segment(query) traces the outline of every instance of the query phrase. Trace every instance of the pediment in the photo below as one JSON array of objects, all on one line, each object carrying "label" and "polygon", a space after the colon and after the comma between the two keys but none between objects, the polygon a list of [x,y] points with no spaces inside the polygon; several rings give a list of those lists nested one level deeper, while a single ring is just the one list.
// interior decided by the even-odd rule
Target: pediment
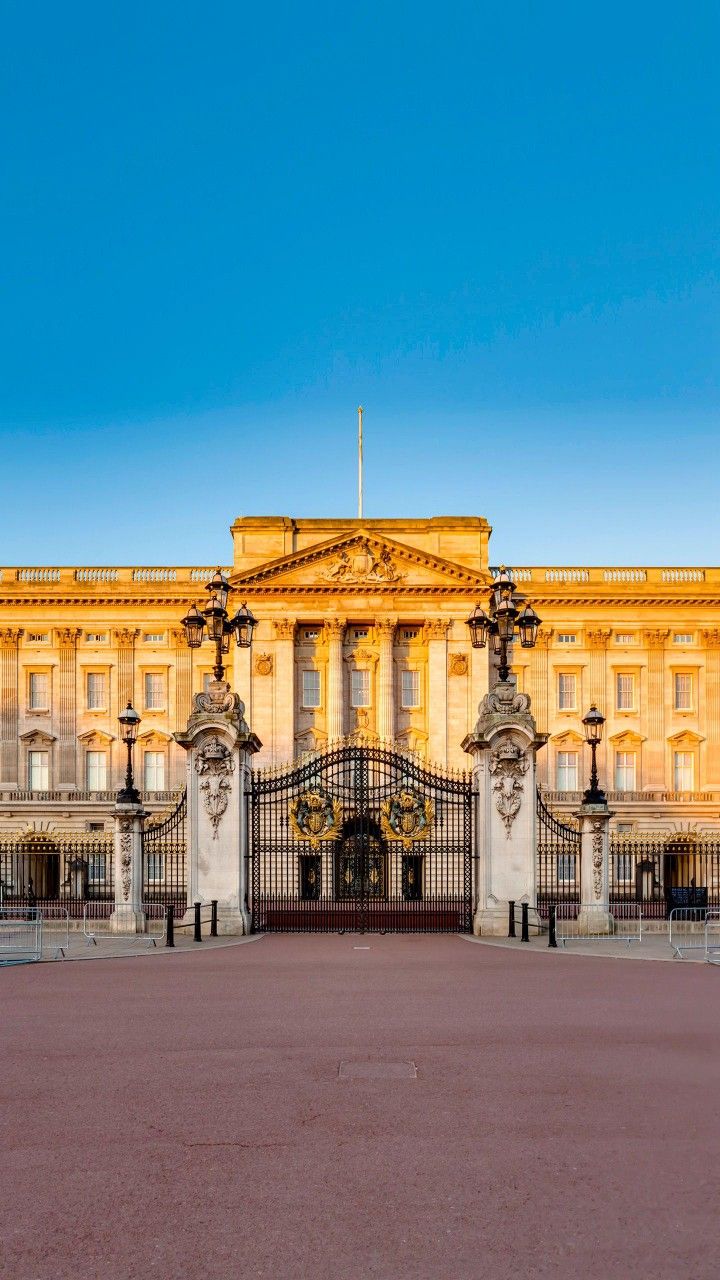
[{"label": "pediment", "polygon": [[570,747],[576,747],[582,744],[585,740],[582,735],[575,731],[568,729],[557,735],[553,735],[552,739],[553,745],[561,748],[565,746]]},{"label": "pediment", "polygon": [[646,741],[646,737],[638,733],[631,730],[624,730],[609,737],[608,741],[612,743],[615,748],[622,750],[625,746],[629,747],[641,744]]},{"label": "pediment", "polygon": [[19,735],[19,739],[30,746],[34,745],[41,746],[46,745],[48,746],[56,740],[55,736],[40,729],[34,729]]},{"label": "pediment", "polygon": [[667,741],[677,747],[681,747],[686,744],[689,749],[697,745],[705,740],[702,736],[689,729],[685,729],[673,735],[668,737]]},{"label": "pediment", "polygon": [[108,744],[114,741],[114,736],[101,729],[93,729],[78,735],[78,741],[82,742],[86,745],[91,745],[96,742],[100,744]]},{"label": "pediment", "polygon": [[272,561],[231,577],[233,587],[256,594],[286,594],[293,591],[332,596],[363,593],[396,594],[404,590],[473,595],[486,587],[488,579],[481,573],[369,531],[358,531]]},{"label": "pediment", "polygon": [[163,746],[173,740],[171,735],[154,728],[138,735],[137,741],[146,747],[154,743]]}]

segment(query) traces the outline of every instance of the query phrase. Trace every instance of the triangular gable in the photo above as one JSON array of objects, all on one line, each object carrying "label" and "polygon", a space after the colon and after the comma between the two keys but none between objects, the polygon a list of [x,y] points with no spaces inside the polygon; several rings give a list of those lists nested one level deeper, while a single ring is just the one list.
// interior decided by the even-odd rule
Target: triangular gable
[{"label": "triangular gable", "polygon": [[463,595],[472,595],[485,589],[489,580],[487,576],[434,555],[369,531],[360,531],[332,539],[231,576],[234,588],[252,590],[254,594],[311,590],[313,594],[338,595],[370,590],[374,593],[396,593],[407,586],[414,592],[421,589],[445,591]]}]

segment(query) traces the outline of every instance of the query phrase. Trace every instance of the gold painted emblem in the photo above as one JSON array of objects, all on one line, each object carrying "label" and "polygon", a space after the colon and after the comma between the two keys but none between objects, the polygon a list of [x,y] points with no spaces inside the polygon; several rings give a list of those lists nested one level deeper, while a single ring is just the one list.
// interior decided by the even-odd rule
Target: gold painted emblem
[{"label": "gold painted emblem", "polygon": [[421,797],[407,790],[402,790],[381,805],[381,825],[383,833],[387,839],[401,841],[405,850],[410,849],[415,841],[427,838],[431,830],[434,813],[433,805],[430,799]]},{"label": "gold painted emblem", "polygon": [[319,787],[305,792],[294,801],[290,808],[290,822],[292,831],[296,838],[309,841],[314,849],[320,841],[336,838],[340,830],[341,808],[340,802],[331,798],[323,788]]}]

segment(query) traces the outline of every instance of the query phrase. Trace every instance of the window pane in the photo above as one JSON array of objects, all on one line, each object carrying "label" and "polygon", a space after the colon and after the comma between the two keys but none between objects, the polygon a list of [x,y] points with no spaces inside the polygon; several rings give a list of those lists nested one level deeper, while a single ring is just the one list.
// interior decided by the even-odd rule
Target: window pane
[{"label": "window pane", "polygon": [[370,705],[370,672],[367,670],[357,670],[353,669],[351,673],[351,705],[354,707],[366,707]]},{"label": "window pane", "polygon": [[559,709],[575,709],[576,705],[576,678],[574,674],[560,674],[558,678],[558,703]]},{"label": "window pane", "polygon": [[616,689],[617,693],[616,702],[616,706],[618,710],[634,710],[634,692],[635,682],[634,675],[630,674],[618,674],[616,678]]},{"label": "window pane", "polygon": [[165,752],[146,751],[144,755],[144,791],[159,791],[165,788]]},{"label": "window pane", "polygon": [[675,708],[678,710],[692,710],[692,675],[688,673],[675,673]]},{"label": "window pane", "polygon": [[164,677],[162,673],[145,673],[145,705],[146,709],[164,709]]},{"label": "window pane", "polygon": [[419,672],[416,670],[403,670],[401,674],[401,706],[404,708],[413,708],[419,706],[420,701],[419,694]]},{"label": "window pane", "polygon": [[305,708],[316,708],[320,706],[320,672],[316,670],[303,670],[302,675],[302,703]]},{"label": "window pane", "polygon": [[147,855],[146,868],[147,866],[147,877],[148,881],[160,881],[163,877],[163,867],[164,855],[156,853],[151,853]]},{"label": "window pane", "polygon": [[49,709],[49,675],[46,673],[31,673],[30,678],[30,699],[29,704],[31,709]]},{"label": "window pane", "polygon": [[31,751],[29,754],[29,766],[28,770],[29,778],[29,788],[33,790],[47,790],[49,786],[49,756],[47,751]]},{"label": "window pane", "polygon": [[693,790],[694,780],[694,757],[692,752],[676,752],[674,756],[674,774],[675,782],[674,789],[677,791],[689,791]]},{"label": "window pane", "polygon": [[617,791],[634,791],[636,787],[636,754],[632,752],[616,752],[615,787]]},{"label": "window pane", "polygon": [[97,791],[106,789],[106,753],[101,751],[88,751],[86,758],[86,785],[88,790]]},{"label": "window pane", "polygon": [[87,705],[88,709],[105,709],[106,705],[105,684],[105,675],[102,673],[88,673],[87,678]]},{"label": "window pane", "polygon": [[99,854],[90,854],[88,864],[88,878],[90,882],[97,883],[103,882],[106,877],[106,860],[105,855]]},{"label": "window pane", "polygon": [[564,791],[574,791],[578,789],[578,752],[558,752],[557,759],[557,789]]}]

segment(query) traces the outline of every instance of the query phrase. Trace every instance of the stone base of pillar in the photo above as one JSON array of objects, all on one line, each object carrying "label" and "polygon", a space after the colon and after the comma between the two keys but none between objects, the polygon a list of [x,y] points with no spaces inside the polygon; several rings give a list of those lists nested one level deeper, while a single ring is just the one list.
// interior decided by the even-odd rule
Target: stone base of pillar
[{"label": "stone base of pillar", "polygon": [[614,930],[613,923],[613,917],[609,911],[579,911],[576,924],[578,936],[605,935],[612,934]]},{"label": "stone base of pillar", "polygon": [[[496,907],[478,908],[475,913],[473,921],[473,932],[475,936],[486,936],[507,937],[509,930],[509,907],[507,903]],[[530,906],[528,912],[528,919],[529,927],[537,933],[541,931],[544,927],[537,910],[534,906]],[[520,938],[521,930],[520,901],[516,905],[516,937]]]},{"label": "stone base of pillar", "polygon": [[127,905],[116,906],[109,919],[110,932],[114,934],[144,934],[146,930],[146,917],[143,911]]},{"label": "stone base of pillar", "polygon": [[[250,918],[244,913],[235,908],[223,905],[219,903],[217,911],[217,928],[218,936],[245,936],[251,932]],[[203,904],[201,915],[203,938],[209,937],[210,924],[209,919],[210,904]],[[193,927],[195,918],[194,907],[189,907],[176,927]]]}]

